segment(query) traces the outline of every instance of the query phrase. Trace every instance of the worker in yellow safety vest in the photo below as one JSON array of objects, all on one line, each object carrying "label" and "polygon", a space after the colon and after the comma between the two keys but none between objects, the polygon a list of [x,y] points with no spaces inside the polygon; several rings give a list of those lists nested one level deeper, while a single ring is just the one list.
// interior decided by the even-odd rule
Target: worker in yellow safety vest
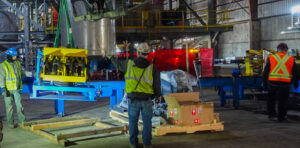
[{"label": "worker in yellow safety vest", "polygon": [[20,62],[17,59],[17,52],[15,48],[11,48],[6,51],[7,56],[7,60],[0,64],[0,85],[4,99],[6,107],[6,112],[7,120],[9,127],[14,128],[17,126],[14,124],[13,113],[13,101],[15,102],[17,111],[19,124],[23,124],[25,120],[24,112],[23,107],[21,101],[20,90],[22,90],[22,82],[21,78],[22,70]]},{"label": "worker in yellow safety vest", "polygon": [[[292,82],[295,88],[298,88],[299,82],[295,61],[293,56],[290,56],[287,54],[288,48],[287,44],[283,43],[280,43],[277,47],[277,53],[275,54],[270,55],[267,61],[264,71],[264,86],[269,92],[267,104],[267,108],[269,117],[269,120],[282,122],[283,121],[287,121],[286,119],[288,103],[288,100],[290,88],[290,83]],[[275,107],[275,102],[278,101],[278,114],[276,114]],[[277,116],[277,120],[276,121],[276,116]]]},{"label": "worker in yellow safety vest", "polygon": [[153,112],[152,108],[153,102],[151,101],[155,98],[160,100],[161,92],[161,86],[160,77],[159,73],[154,64],[147,60],[146,58],[148,54],[145,50],[138,50],[138,57],[134,59],[124,60],[119,60],[113,56],[111,59],[112,63],[121,71],[125,73],[125,92],[127,93],[128,101],[129,128],[129,132],[130,136],[129,139],[130,143],[130,147],[134,148],[138,148],[138,123],[141,112],[143,123],[143,130],[142,135],[144,148],[151,148],[152,146],[151,139],[152,141],[152,116]]}]

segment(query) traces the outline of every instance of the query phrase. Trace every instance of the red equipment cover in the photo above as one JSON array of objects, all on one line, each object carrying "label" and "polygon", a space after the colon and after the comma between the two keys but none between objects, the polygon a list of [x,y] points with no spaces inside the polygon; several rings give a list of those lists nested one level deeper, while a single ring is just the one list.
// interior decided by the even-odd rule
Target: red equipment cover
[{"label": "red equipment cover", "polygon": [[213,77],[213,49],[211,48],[207,49],[202,49],[200,50],[201,54],[200,59],[201,57],[201,77]]},{"label": "red equipment cover", "polygon": [[[168,49],[166,50],[158,50],[154,52],[150,52],[147,59],[150,61],[153,61],[159,71],[169,71],[177,69],[180,69],[186,71],[186,49]],[[190,50],[189,53],[189,73],[193,75],[195,75],[195,71],[193,63],[195,56],[196,53]]]}]

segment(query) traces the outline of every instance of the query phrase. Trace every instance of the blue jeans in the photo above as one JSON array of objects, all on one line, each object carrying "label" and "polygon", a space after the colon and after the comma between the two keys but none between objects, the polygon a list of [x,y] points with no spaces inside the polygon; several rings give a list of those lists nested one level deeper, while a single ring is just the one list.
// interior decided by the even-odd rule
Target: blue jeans
[{"label": "blue jeans", "polygon": [[138,122],[140,113],[141,111],[143,123],[143,133],[142,131],[143,144],[147,146],[151,145],[152,135],[152,112],[153,114],[152,107],[152,101],[151,99],[147,100],[139,100],[129,99],[128,102],[129,127],[129,131],[130,137],[129,139],[132,146],[137,146],[138,144],[138,133],[139,135],[138,126]]}]

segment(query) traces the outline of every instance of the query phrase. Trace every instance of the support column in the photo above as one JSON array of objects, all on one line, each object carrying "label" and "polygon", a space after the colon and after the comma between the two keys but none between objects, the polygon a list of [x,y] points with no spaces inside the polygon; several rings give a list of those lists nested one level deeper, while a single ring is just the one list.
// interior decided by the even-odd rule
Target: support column
[{"label": "support column", "polygon": [[260,29],[261,25],[260,20],[254,20],[256,21],[251,20],[253,21],[249,21],[249,49],[259,49],[261,48],[260,44],[261,38],[261,27]]},{"label": "support column", "polygon": [[207,24],[210,25],[215,25],[216,23],[216,0],[208,0],[208,17]]},{"label": "support column", "polygon": [[250,13],[249,19],[250,17],[249,26],[249,49],[260,49],[261,31],[261,27],[260,20],[258,18],[258,0],[248,0],[249,11]]},{"label": "support column", "polygon": [[172,0],[169,0],[168,4],[169,2],[169,10],[172,10]]},{"label": "support column", "polygon": [[[216,7],[217,1],[215,0],[208,0],[207,4],[208,6],[208,15],[207,24],[210,25],[215,25],[217,21],[216,20]],[[214,45],[215,41],[214,43],[213,39],[216,34],[217,36],[216,32],[210,32],[210,33],[209,37],[210,36],[208,40],[208,48],[214,48],[214,50],[216,50]],[[214,53],[218,53],[216,52],[214,51]],[[215,54],[214,57],[216,57]]]},{"label": "support column", "polygon": [[30,21],[29,14],[30,16],[29,8],[28,4],[25,4],[24,11],[24,39],[25,55],[25,71],[29,71],[29,56],[30,48],[29,50],[30,46],[29,48],[30,42]]}]

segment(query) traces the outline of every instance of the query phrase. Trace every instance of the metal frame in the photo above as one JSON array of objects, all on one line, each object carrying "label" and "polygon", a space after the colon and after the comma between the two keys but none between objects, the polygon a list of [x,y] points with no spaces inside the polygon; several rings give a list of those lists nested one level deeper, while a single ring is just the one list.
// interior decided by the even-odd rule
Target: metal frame
[{"label": "metal frame", "polygon": [[[24,17],[24,19],[27,14],[26,12],[24,13],[14,6],[7,0],[0,0],[1,1],[5,4],[12,9],[18,13],[16,14],[18,14]],[[45,29],[44,28],[43,26],[30,19],[29,20],[30,24],[31,24],[40,29],[41,30]]]},{"label": "metal frame", "polygon": [[293,93],[297,93],[300,94],[300,86],[299,88],[300,84],[300,79],[299,81],[299,85],[297,89],[295,89],[295,88],[292,84],[292,91]]},{"label": "metal frame", "polygon": [[[233,105],[236,109],[238,108],[240,103],[238,102],[242,99],[248,98],[247,97],[244,93],[245,88],[246,89],[255,89],[262,90],[262,77],[257,76],[248,77],[238,76],[235,76],[231,77],[219,77],[203,78],[199,78],[198,83],[200,87],[218,87],[219,89],[220,103],[223,107],[226,103],[226,99],[233,99]],[[226,95],[226,92],[230,92],[233,94],[231,95]]]},{"label": "metal frame", "polygon": [[[51,100],[55,100],[55,109],[56,113],[60,116],[65,116],[64,105],[64,100],[79,101],[96,101],[95,98],[98,97],[110,97],[110,108],[113,108],[113,106],[120,103],[124,95],[125,83],[124,81],[104,81],[96,82],[78,83],[71,87],[54,86],[52,82],[45,82],[41,81],[40,76],[40,71],[43,64],[43,52],[38,48],[37,59],[37,63],[36,78],[34,83],[32,87],[32,93],[30,97],[32,99]],[[76,96],[67,94],[71,92],[72,93],[77,93]]]}]

